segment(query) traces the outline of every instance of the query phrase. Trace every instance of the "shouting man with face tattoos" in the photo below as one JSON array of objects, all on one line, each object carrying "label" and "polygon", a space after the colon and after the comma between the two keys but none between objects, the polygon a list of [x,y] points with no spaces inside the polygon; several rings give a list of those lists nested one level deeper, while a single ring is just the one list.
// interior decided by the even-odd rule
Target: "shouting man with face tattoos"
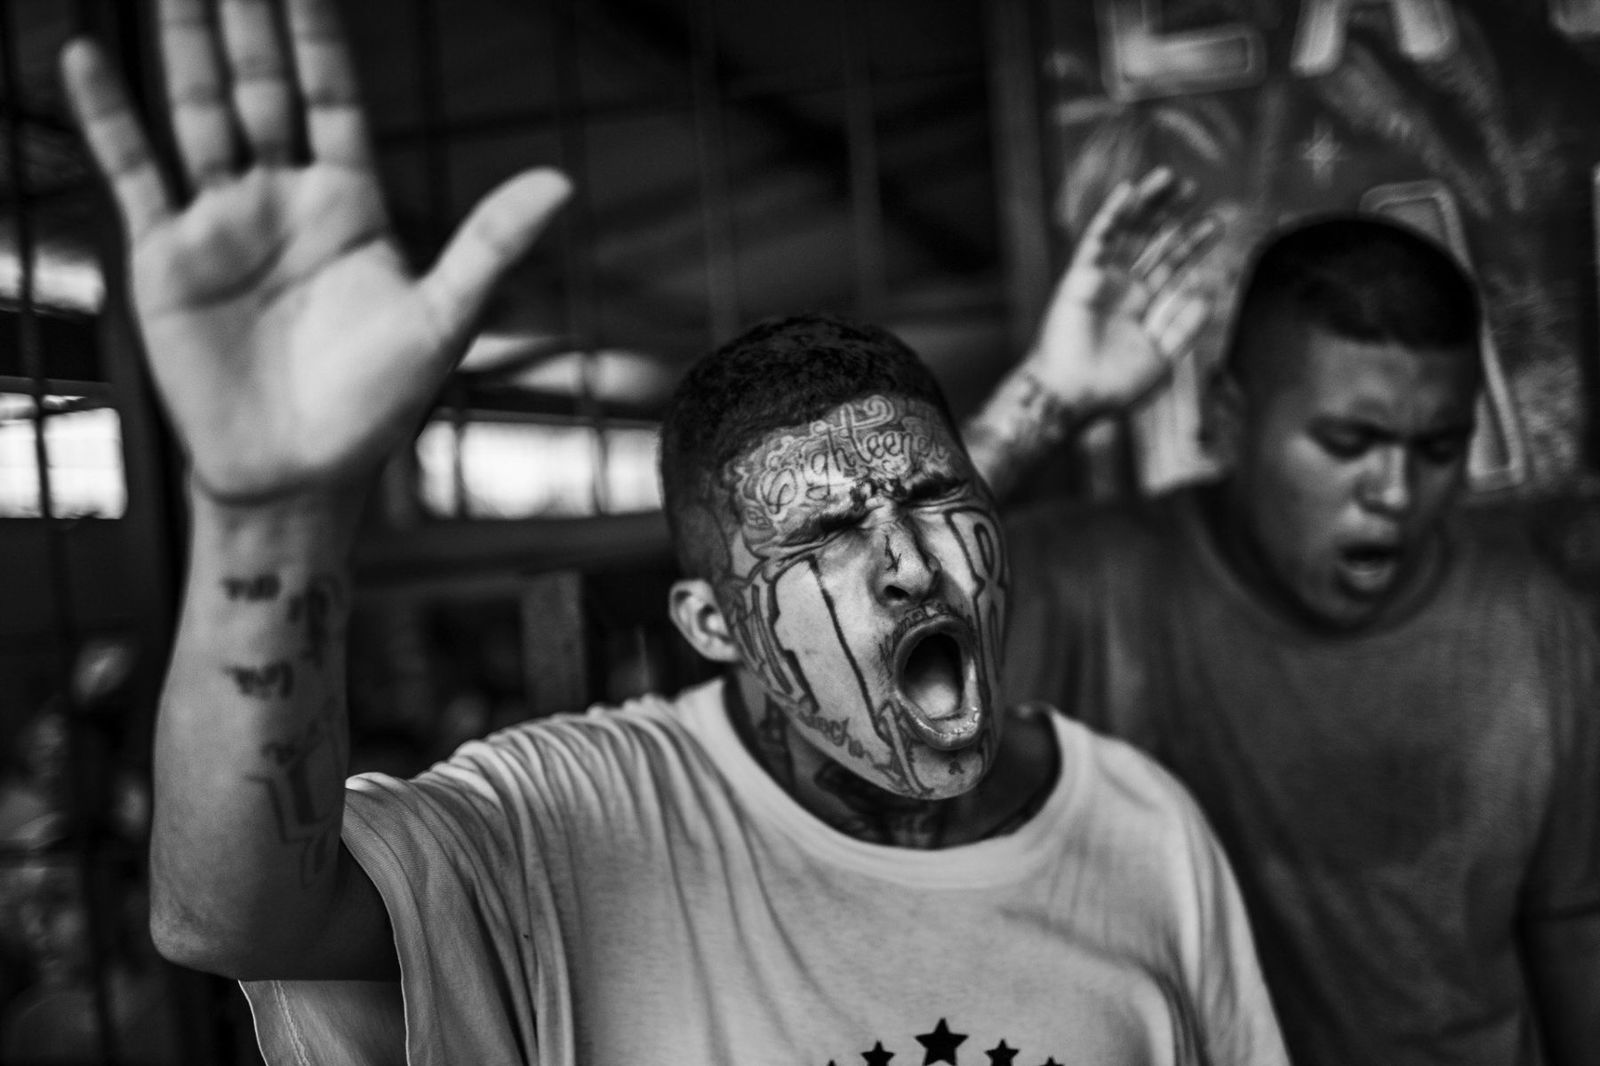
[{"label": "shouting man with face tattoos", "polygon": [[[1219,481],[1135,503],[1096,507],[1048,505],[1018,518],[1010,529],[1015,597],[1008,692],[1052,701],[1067,713],[1152,753],[1192,789],[1236,868],[1286,1042],[1296,1064],[1384,1063],[1390,1066],[1578,1066],[1600,1055],[1600,663],[1590,611],[1495,520],[1457,510],[1481,384],[1480,313],[1472,282],[1447,252],[1403,227],[1373,217],[1341,216],[1304,220],[1268,238],[1247,273],[1229,350],[1205,400],[1204,426],[1226,469]],[[1037,347],[969,430],[975,459],[997,487],[1092,416],[1131,401],[1163,373],[1161,328],[1147,330],[1150,274],[1139,249],[1173,240],[1158,226],[1080,264],[1064,283]],[[1087,314],[1083,290],[1099,293],[1097,341],[1073,323]],[[1120,362],[1118,378],[1096,367]]]},{"label": "shouting man with face tattoos", "polygon": [[[351,595],[346,564],[364,485],[390,449],[404,445],[460,350],[492,284],[529,245],[567,190],[551,172],[525,173],[489,195],[423,277],[406,272],[385,217],[347,58],[327,1],[165,0],[159,5],[172,130],[188,189],[181,202],[167,187],[122,89],[93,45],[74,43],[63,58],[67,82],[94,155],[112,184],[129,237],[133,299],[156,380],[190,462],[192,538],[186,596],[157,728],[152,932],[169,959],[246,981],[266,1057],[284,1063],[796,1064],[866,1063],[1281,1064],[1284,1056],[1230,872],[1187,795],[1148,758],[1040,708],[1010,707],[1000,685],[1009,568],[993,504],[924,365],[887,332],[813,314],[757,326],[691,368],[668,411],[661,452],[667,507],[686,576],[671,591],[670,614],[695,649],[727,667],[722,678],[678,695],[525,724],[472,744],[411,781],[370,774],[345,783],[344,635]],[[1142,215],[1132,201],[1107,216],[1112,230]]]}]

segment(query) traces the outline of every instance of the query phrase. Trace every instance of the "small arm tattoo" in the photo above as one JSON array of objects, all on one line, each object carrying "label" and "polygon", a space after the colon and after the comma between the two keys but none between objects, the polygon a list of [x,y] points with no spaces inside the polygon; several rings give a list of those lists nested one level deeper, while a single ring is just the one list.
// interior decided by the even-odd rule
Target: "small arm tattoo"
[{"label": "small arm tattoo", "polygon": [[1043,456],[1077,432],[1084,422],[1084,412],[1074,405],[1061,400],[1025,368],[1006,377],[988,403],[965,425],[963,435],[974,462],[997,497],[1004,497]]},{"label": "small arm tattoo", "polygon": [[281,590],[280,578],[272,572],[249,576],[223,577],[221,582],[226,599],[235,601],[258,602],[276,600]]},{"label": "small arm tattoo", "polygon": [[309,580],[302,591],[291,598],[289,605],[289,620],[302,626],[304,639],[301,657],[318,668],[323,668],[331,640],[330,625],[334,612],[343,606],[345,599],[343,581],[331,575],[316,575]]},{"label": "small arm tattoo", "polygon": [[266,789],[274,814],[281,843],[299,851],[301,884],[309,886],[335,856],[339,840],[342,779],[345,768],[341,729],[334,703],[330,700],[322,713],[307,723],[296,736],[264,745],[261,751],[267,772],[251,777]]},{"label": "small arm tattoo", "polygon": [[231,678],[238,692],[244,696],[264,700],[287,698],[294,694],[294,672],[292,664],[283,660],[276,660],[257,666],[229,664],[222,669]]}]

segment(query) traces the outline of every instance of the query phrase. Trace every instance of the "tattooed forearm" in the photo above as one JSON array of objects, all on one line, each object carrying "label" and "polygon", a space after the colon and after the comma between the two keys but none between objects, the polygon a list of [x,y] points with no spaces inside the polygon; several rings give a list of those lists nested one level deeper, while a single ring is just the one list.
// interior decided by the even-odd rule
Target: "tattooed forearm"
[{"label": "tattooed forearm", "polygon": [[345,762],[335,700],[329,700],[321,713],[298,734],[284,741],[267,743],[260,750],[267,767],[264,773],[250,778],[266,787],[272,804],[280,842],[299,851],[301,884],[308,885],[326,868],[336,852],[339,836],[343,778]]},{"label": "tattooed forearm", "polygon": [[238,665],[228,665],[223,668],[224,672],[233,682],[236,689],[241,695],[261,700],[284,699],[294,695],[294,670],[291,663],[281,660],[275,660],[258,666]]},{"label": "tattooed forearm", "polygon": [[982,409],[964,427],[963,436],[973,462],[997,498],[1003,499],[1038,461],[1081,429],[1087,413],[1057,397],[1026,368],[1009,375]]},{"label": "tattooed forearm", "polygon": [[271,572],[249,576],[225,577],[220,580],[226,599],[237,601],[258,602],[275,600],[279,595],[281,584],[279,577]]}]

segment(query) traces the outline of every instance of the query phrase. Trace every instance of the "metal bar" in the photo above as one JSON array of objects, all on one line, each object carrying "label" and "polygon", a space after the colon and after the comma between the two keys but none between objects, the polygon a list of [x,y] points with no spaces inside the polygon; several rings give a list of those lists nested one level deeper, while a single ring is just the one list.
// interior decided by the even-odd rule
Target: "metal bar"
[{"label": "metal bar", "polygon": [[716,0],[698,0],[691,52],[697,156],[700,175],[700,201],[704,229],[709,320],[709,348],[733,335],[740,318],[736,241],[721,100]]},{"label": "metal bar", "polygon": [[94,980],[92,1001],[101,1060],[114,1066],[118,1061],[109,996],[107,938],[100,894],[96,892],[96,844],[91,833],[90,790],[94,783],[87,770],[80,717],[71,713],[72,657],[78,634],[71,599],[71,586],[63,534],[54,514],[46,433],[46,398],[51,390],[46,375],[35,301],[35,240],[23,120],[19,109],[22,97],[17,29],[11,0],[0,0],[0,91],[4,96],[3,121],[10,181],[15,192],[15,250],[19,263],[17,341],[23,368],[31,382],[34,401],[34,454],[40,494],[40,515],[53,604],[46,609],[56,635],[58,685],[68,708],[69,759],[75,769],[71,821],[75,838],[79,877],[84,899]]},{"label": "metal bar", "polygon": [[452,441],[451,462],[451,473],[454,499],[451,517],[460,518],[471,518],[471,502],[469,498],[464,455],[466,432],[470,419],[470,413],[465,397],[466,390],[457,378],[452,380],[446,399]]},{"label": "metal bar", "polygon": [[451,181],[446,127],[439,109],[444,90],[439,51],[441,45],[436,0],[416,0],[415,24],[416,34],[415,44],[418,75],[417,81],[426,194],[426,235],[430,248],[442,245],[448,236],[451,222]]},{"label": "metal bar", "polygon": [[567,334],[575,339],[579,356],[579,384],[575,412],[590,425],[593,435],[591,498],[596,515],[610,512],[607,478],[609,452],[602,408],[598,398],[598,374],[595,283],[592,260],[595,239],[589,180],[581,76],[576,64],[578,29],[577,0],[553,0],[550,7],[551,68],[555,73],[554,104],[560,165],[574,185],[574,194],[564,209],[561,249],[565,278]]},{"label": "metal bar", "polygon": [[[18,98],[8,93],[2,93],[0,97],[0,108],[15,111],[21,121],[31,128],[35,128],[75,138],[78,132],[76,126],[57,113],[30,108]],[[15,107],[11,106],[13,100],[17,101]]]},{"label": "metal bar", "polygon": [[1004,274],[1008,296],[1008,334],[1012,351],[1019,355],[1027,349],[1051,291],[1050,227],[1047,209],[1034,45],[1036,38],[1030,16],[1030,0],[999,0],[986,6],[990,79]]},{"label": "metal bar", "polygon": [[866,29],[871,0],[840,0],[841,11],[840,24],[845,58],[847,149],[858,313],[869,320],[879,320],[885,312],[886,284],[884,257],[884,232],[875,105]]}]

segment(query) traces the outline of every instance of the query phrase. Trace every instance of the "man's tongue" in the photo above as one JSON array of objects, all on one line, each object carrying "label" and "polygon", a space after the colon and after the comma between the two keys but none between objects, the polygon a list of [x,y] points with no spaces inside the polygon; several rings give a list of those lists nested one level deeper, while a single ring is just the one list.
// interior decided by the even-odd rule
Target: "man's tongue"
[{"label": "man's tongue", "polygon": [[963,706],[963,656],[956,640],[942,634],[934,634],[922,639],[907,657],[902,673],[901,687],[914,728],[924,742],[942,749],[965,743],[977,731],[978,719],[977,710]]}]

